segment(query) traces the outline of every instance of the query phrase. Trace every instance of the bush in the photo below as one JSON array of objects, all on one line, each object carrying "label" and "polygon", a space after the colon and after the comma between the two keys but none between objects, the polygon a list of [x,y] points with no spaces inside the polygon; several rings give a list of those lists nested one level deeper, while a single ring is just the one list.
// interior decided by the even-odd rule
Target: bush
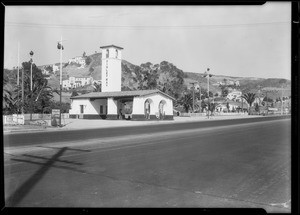
[{"label": "bush", "polygon": [[57,120],[56,122],[56,118],[53,118],[51,122],[51,126],[57,127],[58,125]]},{"label": "bush", "polygon": [[92,61],[91,57],[87,57],[85,60],[86,65],[89,65]]}]

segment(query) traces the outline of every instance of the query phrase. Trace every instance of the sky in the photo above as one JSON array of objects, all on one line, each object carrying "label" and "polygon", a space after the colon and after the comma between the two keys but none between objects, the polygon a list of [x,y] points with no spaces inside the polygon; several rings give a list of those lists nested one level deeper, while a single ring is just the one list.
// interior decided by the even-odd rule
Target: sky
[{"label": "sky", "polygon": [[52,64],[60,62],[60,55],[56,45],[62,36],[64,49],[63,54],[63,62],[67,62],[70,58],[82,55],[84,51],[88,55],[101,51],[99,47],[113,44],[124,48],[122,52],[122,58],[136,65],[148,62],[156,64],[162,61],[168,61],[185,72],[203,73],[209,67],[211,74],[239,77],[276,78],[291,79],[291,2],[268,2],[264,5],[240,6],[150,6],[5,6],[4,68],[12,68],[18,65],[18,43],[19,45],[19,62],[29,61],[30,57],[29,52],[34,51],[33,59],[36,65]]}]

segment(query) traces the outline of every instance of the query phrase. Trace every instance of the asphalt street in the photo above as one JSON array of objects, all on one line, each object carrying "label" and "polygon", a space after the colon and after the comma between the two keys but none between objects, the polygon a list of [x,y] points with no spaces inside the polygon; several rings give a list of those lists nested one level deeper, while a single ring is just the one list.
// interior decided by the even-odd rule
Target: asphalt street
[{"label": "asphalt street", "polygon": [[[88,133],[71,133],[76,137],[71,140],[69,136],[71,131],[63,132],[34,133],[30,138],[23,135],[23,139],[26,144],[20,147],[22,135],[6,135],[6,140],[11,142],[4,147],[5,171],[5,196],[7,206],[18,207],[196,207],[263,208],[270,212],[291,212],[291,119],[258,120],[248,119],[248,121],[239,120],[225,120],[203,126],[193,123],[181,124],[186,128],[181,130],[179,125],[147,126],[141,126],[132,130],[128,128],[112,129],[112,134],[107,130],[87,130]],[[41,136],[48,141],[42,141]]]}]

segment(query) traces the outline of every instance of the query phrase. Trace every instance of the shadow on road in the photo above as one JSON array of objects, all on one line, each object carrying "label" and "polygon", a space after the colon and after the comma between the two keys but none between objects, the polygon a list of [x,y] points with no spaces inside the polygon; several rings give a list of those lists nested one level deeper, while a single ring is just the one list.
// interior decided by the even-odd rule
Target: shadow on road
[{"label": "shadow on road", "polygon": [[39,162],[23,159],[18,159],[16,158],[10,159],[16,161],[29,163],[33,164],[42,165],[40,169],[39,169],[28,179],[13,193],[7,198],[6,203],[7,206],[17,206],[24,198],[29,192],[43,177],[49,169],[53,167],[63,169],[70,170],[78,172],[84,172],[72,167],[70,167],[57,165],[54,163],[59,162],[75,165],[83,165],[82,163],[58,159],[68,150],[85,152],[89,152],[90,150],[75,149],[67,147],[60,148],[56,147],[51,147],[59,150],[58,152],[54,154],[51,158],[47,158],[45,157],[26,154],[21,155],[30,158],[40,159],[43,160],[47,160],[47,162],[45,163]]}]

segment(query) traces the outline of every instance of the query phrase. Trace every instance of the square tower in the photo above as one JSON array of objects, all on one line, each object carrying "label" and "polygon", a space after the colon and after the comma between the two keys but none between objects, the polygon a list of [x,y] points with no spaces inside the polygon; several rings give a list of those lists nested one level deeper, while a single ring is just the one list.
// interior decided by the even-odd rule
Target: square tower
[{"label": "square tower", "polygon": [[122,76],[121,67],[121,59],[122,61],[121,55],[121,51],[123,48],[113,45],[107,45],[109,46],[104,46],[100,47],[100,48],[102,52],[102,73],[101,71],[102,79],[101,90],[102,92],[106,92],[121,91],[121,78],[122,80],[121,74]]}]

